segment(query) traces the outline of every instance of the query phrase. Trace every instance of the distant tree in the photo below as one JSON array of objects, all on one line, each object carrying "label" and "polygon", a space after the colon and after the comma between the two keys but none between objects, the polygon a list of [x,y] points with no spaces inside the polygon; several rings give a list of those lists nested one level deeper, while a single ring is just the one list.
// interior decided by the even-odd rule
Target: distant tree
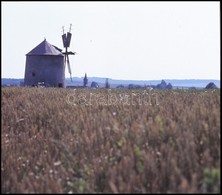
[{"label": "distant tree", "polygon": [[109,89],[107,88],[110,88],[110,85],[108,81],[108,78],[106,79],[105,88]]},{"label": "distant tree", "polygon": [[196,87],[190,87],[189,90],[196,90]]},{"label": "distant tree", "polygon": [[116,88],[119,89],[124,89],[124,85],[120,84],[121,85],[117,85]]},{"label": "distant tree", "polygon": [[99,87],[98,83],[93,81],[91,84],[91,88],[99,88]]},{"label": "distant tree", "polygon": [[210,84],[209,82],[205,88],[206,89],[216,89],[218,87],[212,82],[210,82]]},{"label": "distant tree", "polygon": [[156,87],[158,88],[156,89],[166,89],[167,85],[165,81],[163,79],[159,85],[158,83]]},{"label": "distant tree", "polygon": [[133,84],[129,84],[128,87],[128,89],[133,89],[134,87],[134,85]]},{"label": "distant tree", "polygon": [[129,84],[128,87],[128,89],[141,89],[142,87],[142,86],[135,84]]},{"label": "distant tree", "polygon": [[87,74],[85,72],[85,76],[83,80],[83,86],[86,87],[88,83],[88,81]]},{"label": "distant tree", "polygon": [[166,89],[173,89],[173,87],[171,83],[168,83],[166,87]]}]

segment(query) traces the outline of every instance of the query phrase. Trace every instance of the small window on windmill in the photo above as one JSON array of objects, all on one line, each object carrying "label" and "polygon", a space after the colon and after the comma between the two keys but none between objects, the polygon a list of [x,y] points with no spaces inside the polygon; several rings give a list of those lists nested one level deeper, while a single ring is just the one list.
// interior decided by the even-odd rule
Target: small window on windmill
[{"label": "small window on windmill", "polygon": [[35,77],[36,76],[35,72],[32,72],[32,76]]}]

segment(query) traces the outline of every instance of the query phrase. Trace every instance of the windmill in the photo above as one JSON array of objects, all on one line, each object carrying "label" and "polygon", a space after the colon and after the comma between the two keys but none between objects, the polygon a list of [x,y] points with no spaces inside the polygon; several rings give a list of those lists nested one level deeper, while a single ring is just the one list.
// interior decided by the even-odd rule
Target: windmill
[{"label": "windmill", "polygon": [[65,55],[64,66],[65,67],[67,63],[68,71],[70,75],[71,83],[72,81],[72,75],[69,59],[69,55],[75,55],[75,52],[74,52],[69,51],[68,53],[68,48],[70,45],[72,33],[71,35],[71,28],[72,24],[70,24],[70,27],[69,32],[66,33],[68,34],[64,33],[64,26],[63,29],[63,33],[62,37],[63,45],[65,49],[65,52],[62,53]]}]

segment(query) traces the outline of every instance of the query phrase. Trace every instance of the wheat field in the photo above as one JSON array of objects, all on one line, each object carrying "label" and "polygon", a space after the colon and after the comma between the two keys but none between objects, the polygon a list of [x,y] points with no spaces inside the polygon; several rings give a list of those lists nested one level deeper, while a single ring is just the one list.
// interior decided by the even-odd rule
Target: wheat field
[{"label": "wheat field", "polygon": [[31,88],[19,87],[2,87],[1,124],[1,185],[2,193],[85,193],[90,192],[119,193],[220,193],[220,90],[173,90],[159,91],[129,90],[81,89]]}]

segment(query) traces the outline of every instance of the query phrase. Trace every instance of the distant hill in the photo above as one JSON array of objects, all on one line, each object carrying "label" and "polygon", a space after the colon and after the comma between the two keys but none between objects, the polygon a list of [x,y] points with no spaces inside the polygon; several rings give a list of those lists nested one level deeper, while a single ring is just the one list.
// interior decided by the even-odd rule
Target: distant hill
[{"label": "distant hill", "polygon": [[24,81],[24,79],[20,79],[6,78],[1,78],[1,86],[8,85],[8,86],[13,85],[20,85],[20,83]]},{"label": "distant hill", "polygon": [[[171,83],[173,87],[188,87],[205,88],[208,83],[213,82],[219,89],[220,87],[220,80],[211,80],[201,79],[185,79],[181,80],[177,79],[164,79],[167,83]],[[142,80],[122,80],[110,79],[109,77],[108,81],[112,88],[113,87],[118,85],[122,85],[127,86],[130,84],[134,84],[143,86],[146,85],[156,85],[160,83],[161,83],[162,78],[161,80],[146,80],[148,81]],[[88,85],[89,87],[92,81],[97,82],[101,87],[105,86],[106,78],[94,77],[88,77]],[[82,78],[76,77],[73,78],[73,84],[67,77],[66,81],[67,85],[83,85],[83,76]]]},{"label": "distant hill", "polygon": [[[174,88],[177,87],[188,87],[205,88],[207,84],[211,82],[215,83],[215,84],[219,89],[220,87],[220,80],[216,80],[196,79],[181,79],[183,80],[175,79],[165,79],[163,80],[167,82],[165,83],[171,83]],[[142,80],[123,80],[111,79],[109,78],[108,80],[111,87],[114,88],[118,85],[128,86],[129,84],[142,85],[140,86],[149,85],[156,85],[162,82],[160,81],[162,80],[146,80],[148,81]],[[21,85],[19,84],[25,80],[23,79],[3,78],[1,80],[1,85],[9,85],[7,86],[14,85]],[[74,77],[72,78],[73,82],[71,82],[70,78],[66,78],[66,85],[68,86],[73,85],[78,86],[82,86],[83,84],[83,77]],[[90,86],[93,81],[98,83],[100,87],[104,87],[105,86],[106,78],[96,77],[88,77],[88,86]]]}]

